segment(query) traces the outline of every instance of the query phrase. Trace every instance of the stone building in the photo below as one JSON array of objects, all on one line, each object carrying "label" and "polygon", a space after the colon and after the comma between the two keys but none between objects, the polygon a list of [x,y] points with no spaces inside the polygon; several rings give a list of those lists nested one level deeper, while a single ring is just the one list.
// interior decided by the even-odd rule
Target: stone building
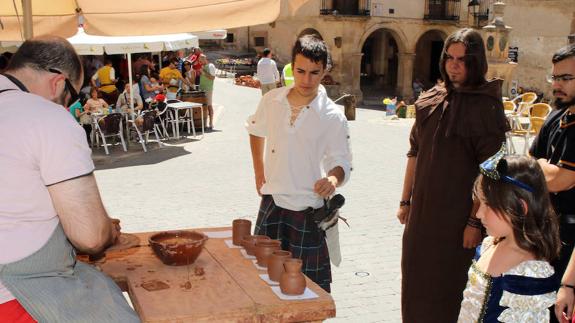
[{"label": "stone building", "polygon": [[[409,100],[412,96],[412,80],[418,78],[431,87],[440,76],[438,65],[444,39],[452,32],[463,27],[481,28],[489,22],[494,0],[302,0],[283,0],[280,16],[274,23],[228,30],[228,38],[222,41],[225,47],[260,51],[267,47],[271,48],[281,66],[291,60],[291,47],[299,35],[313,33],[320,35],[331,48],[333,61],[332,78],[340,84],[330,89],[336,95],[342,93],[351,93],[366,100],[387,95],[398,95]],[[545,82],[545,74],[549,71],[551,54],[560,47],[568,43],[568,36],[575,33],[575,17],[573,0],[506,0],[505,24],[513,27],[507,45],[517,48],[519,63],[512,78],[520,86],[539,89],[546,93],[549,87]]]}]

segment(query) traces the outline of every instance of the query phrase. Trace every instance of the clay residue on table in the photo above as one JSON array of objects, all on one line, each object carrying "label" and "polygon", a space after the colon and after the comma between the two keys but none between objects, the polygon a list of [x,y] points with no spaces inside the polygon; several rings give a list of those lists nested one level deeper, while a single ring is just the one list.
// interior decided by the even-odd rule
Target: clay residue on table
[{"label": "clay residue on table", "polygon": [[156,291],[170,288],[170,286],[166,283],[162,281],[158,280],[150,280],[152,281],[147,281],[142,283],[141,286],[148,291]]}]

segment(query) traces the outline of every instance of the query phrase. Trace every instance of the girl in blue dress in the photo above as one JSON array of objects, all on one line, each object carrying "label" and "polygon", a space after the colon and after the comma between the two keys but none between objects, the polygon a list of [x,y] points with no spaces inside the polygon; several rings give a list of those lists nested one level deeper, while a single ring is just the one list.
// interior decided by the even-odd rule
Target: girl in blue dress
[{"label": "girl in blue dress", "polygon": [[556,295],[557,283],[553,268],[550,263],[558,254],[560,245],[557,220],[551,205],[543,173],[536,160],[528,157],[504,157],[505,146],[500,151],[479,166],[481,173],[475,181],[473,196],[479,207],[476,215],[486,229],[488,236],[477,250],[476,256],[468,272],[468,280],[463,296],[458,322],[548,322],[550,315],[548,308],[554,304]]}]

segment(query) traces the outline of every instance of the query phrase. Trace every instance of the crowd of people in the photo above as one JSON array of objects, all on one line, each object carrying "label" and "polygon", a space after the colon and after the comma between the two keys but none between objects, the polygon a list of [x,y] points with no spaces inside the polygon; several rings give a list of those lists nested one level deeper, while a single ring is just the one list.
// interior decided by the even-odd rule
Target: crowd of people
[{"label": "crowd of people", "polygon": [[[404,322],[568,322],[573,321],[575,272],[575,44],[559,49],[553,56],[551,82],[556,106],[530,148],[530,156],[507,156],[505,144],[509,126],[503,111],[501,80],[486,80],[487,62],[482,36],[473,29],[460,29],[446,39],[439,66],[444,82],[421,94],[416,101],[416,119],[410,134],[406,169],[397,218],[404,226],[402,254],[402,316]],[[140,321],[112,280],[94,268],[75,259],[75,250],[95,255],[118,240],[120,224],[106,214],[93,173],[93,162],[80,125],[89,113],[113,105],[130,113],[129,97],[137,92],[147,99],[135,101],[135,109],[144,109],[147,100],[164,92],[171,98],[182,86],[207,91],[210,107],[215,69],[198,48],[187,59],[178,53],[166,56],[168,64],[155,75],[155,64],[145,57],[136,60],[137,83],[125,85],[121,94],[113,64],[85,69],[70,43],[58,37],[38,37],[23,43],[0,77],[0,100],[4,113],[0,121],[0,168],[3,180],[0,186],[0,297],[0,318],[9,322],[101,322],[136,322]],[[348,124],[344,114],[327,95],[321,83],[331,61],[327,44],[311,34],[298,38],[293,48],[290,69],[284,78],[293,84],[275,89],[279,72],[269,60],[261,62],[274,76],[254,113],[246,119],[256,188],[261,200],[254,233],[280,240],[283,248],[302,260],[304,273],[327,292],[331,292],[331,263],[340,263],[337,241],[330,238],[332,231],[321,226],[331,196],[350,179],[353,167]],[[91,85],[85,105],[75,106],[84,80],[84,69]],[[70,107],[73,119],[63,107]]]}]

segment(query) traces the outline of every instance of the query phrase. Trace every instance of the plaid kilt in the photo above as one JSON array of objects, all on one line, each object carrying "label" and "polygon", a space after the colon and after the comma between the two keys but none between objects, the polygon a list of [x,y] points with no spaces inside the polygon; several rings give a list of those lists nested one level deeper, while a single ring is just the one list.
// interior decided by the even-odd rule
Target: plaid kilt
[{"label": "plaid kilt", "polygon": [[306,214],[306,211],[293,211],[281,208],[275,204],[271,195],[263,195],[256,223],[254,234],[265,235],[282,242],[282,249],[290,251],[294,258],[298,258],[303,261],[302,268],[303,273],[325,290],[330,293],[331,273],[331,269],[329,255],[325,237],[325,232],[317,227],[316,223],[312,219],[312,214]]}]

